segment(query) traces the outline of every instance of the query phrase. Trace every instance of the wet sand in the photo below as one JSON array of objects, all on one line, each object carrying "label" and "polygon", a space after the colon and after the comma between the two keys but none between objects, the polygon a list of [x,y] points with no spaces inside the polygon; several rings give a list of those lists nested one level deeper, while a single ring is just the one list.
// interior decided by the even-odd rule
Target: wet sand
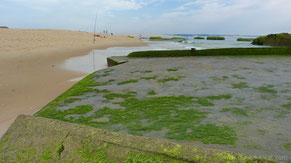
[{"label": "wet sand", "polygon": [[53,99],[72,86],[75,82],[68,81],[69,80],[86,75],[85,73],[69,71],[62,68],[61,66],[66,59],[73,57],[85,55],[94,49],[105,49],[110,47],[123,46],[145,46],[146,44],[136,39],[131,39],[126,37],[114,36],[106,36],[106,38],[97,38],[95,44],[92,43],[92,34],[86,32],[57,30],[34,30],[12,29],[0,29],[0,138],[10,126],[10,125],[19,114],[28,114],[30,115],[34,113]]}]

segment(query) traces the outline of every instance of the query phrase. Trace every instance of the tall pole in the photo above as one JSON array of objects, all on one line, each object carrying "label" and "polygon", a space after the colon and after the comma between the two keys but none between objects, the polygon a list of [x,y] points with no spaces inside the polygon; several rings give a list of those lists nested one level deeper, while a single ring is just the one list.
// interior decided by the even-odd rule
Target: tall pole
[{"label": "tall pole", "polygon": [[97,17],[97,11],[96,13],[95,19],[94,30],[94,35],[93,44],[95,44],[96,38],[95,40],[96,35],[95,37],[96,33],[96,29]]}]

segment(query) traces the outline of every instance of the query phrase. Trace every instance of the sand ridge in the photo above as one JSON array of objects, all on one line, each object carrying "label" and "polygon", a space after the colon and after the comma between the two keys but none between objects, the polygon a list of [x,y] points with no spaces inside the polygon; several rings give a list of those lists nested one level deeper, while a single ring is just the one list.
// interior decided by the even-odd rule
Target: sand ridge
[{"label": "sand ridge", "polygon": [[76,56],[87,55],[92,49],[105,49],[109,47],[122,46],[144,46],[147,44],[137,39],[119,36],[112,36],[106,35],[106,38],[96,38],[96,43],[93,44],[93,33],[78,31],[56,30],[32,29],[0,29],[0,138],[9,127],[9,126],[19,114],[32,114],[60,94],[72,86],[75,83],[68,80],[78,77],[84,76],[85,74],[78,72],[74,72],[66,70],[60,68],[65,59]]}]

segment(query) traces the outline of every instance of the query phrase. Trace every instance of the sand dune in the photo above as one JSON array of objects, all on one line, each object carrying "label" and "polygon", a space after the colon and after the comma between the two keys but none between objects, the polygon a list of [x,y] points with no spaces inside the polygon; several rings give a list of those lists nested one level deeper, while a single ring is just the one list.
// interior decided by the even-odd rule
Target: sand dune
[{"label": "sand dune", "polygon": [[0,137],[1,137],[16,117],[20,114],[32,114],[46,104],[51,100],[63,92],[74,84],[73,82],[69,82],[68,80],[85,75],[78,72],[72,72],[59,68],[65,59],[76,56],[85,55],[94,49],[103,49],[116,46],[143,46],[147,44],[138,40],[120,36],[112,36],[106,35],[106,38],[96,38],[96,43],[93,45],[93,34],[79,31],[53,30],[16,29],[0,29]]}]

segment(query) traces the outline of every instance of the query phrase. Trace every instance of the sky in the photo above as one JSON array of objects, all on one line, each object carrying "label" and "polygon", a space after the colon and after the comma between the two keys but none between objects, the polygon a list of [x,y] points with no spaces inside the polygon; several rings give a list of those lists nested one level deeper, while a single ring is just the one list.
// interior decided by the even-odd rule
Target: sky
[{"label": "sky", "polygon": [[97,21],[96,26],[97,33],[106,29],[111,33],[139,33],[143,34],[147,33],[166,34],[222,34],[261,35],[273,33],[287,32],[291,33],[291,0],[0,0],[0,26],[7,26],[11,28],[53,29],[58,29],[79,30],[93,32],[95,17]]}]

